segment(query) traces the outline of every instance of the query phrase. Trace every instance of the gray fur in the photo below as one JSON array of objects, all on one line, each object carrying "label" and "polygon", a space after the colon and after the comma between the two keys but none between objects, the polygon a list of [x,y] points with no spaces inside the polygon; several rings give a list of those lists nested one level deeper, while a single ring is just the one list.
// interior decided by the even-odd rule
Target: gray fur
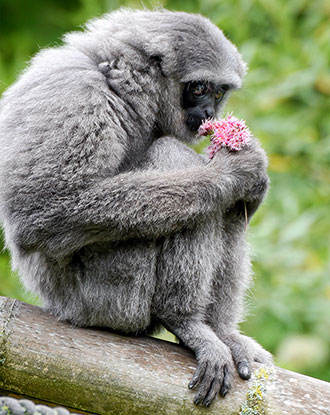
[{"label": "gray fur", "polygon": [[11,252],[13,269],[17,269],[26,287],[41,296],[45,308],[58,318],[80,326],[103,326],[129,333],[147,332],[159,320],[196,353],[198,368],[191,386],[200,383],[195,402],[208,406],[218,392],[224,396],[229,387],[235,363],[241,376],[248,375],[248,364],[254,360],[269,361],[269,356],[259,345],[237,333],[237,324],[242,316],[243,295],[250,282],[250,266],[244,233],[245,224],[241,200],[246,201],[250,217],[262,201],[267,189],[266,156],[255,139],[246,149],[236,153],[221,150],[210,163],[184,144],[195,139],[186,127],[180,101],[184,82],[202,80],[230,84],[239,89],[245,72],[245,66],[237,50],[211,22],[204,17],[182,13],[120,10],[90,22],[85,31],[67,34],[63,46],[40,51],[16,83],[6,91],[0,105],[0,217],[3,224],[7,246]]}]

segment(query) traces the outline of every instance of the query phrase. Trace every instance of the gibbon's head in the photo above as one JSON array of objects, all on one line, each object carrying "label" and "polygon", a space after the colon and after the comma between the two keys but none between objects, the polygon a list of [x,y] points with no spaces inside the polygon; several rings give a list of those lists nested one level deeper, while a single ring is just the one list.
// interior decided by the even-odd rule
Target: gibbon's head
[{"label": "gibbon's head", "polygon": [[[158,101],[157,122],[161,135],[173,135],[185,141],[192,141],[196,136],[197,130],[203,120],[217,116],[232,90],[240,88],[247,67],[236,48],[212,22],[203,16],[181,12],[171,12],[166,10],[150,11],[121,9],[89,22],[86,26],[89,38],[74,33],[66,36],[67,42],[75,44],[82,49],[87,48],[90,56],[93,49],[94,58],[100,62],[113,59],[125,61],[126,76],[130,76],[127,71],[127,65],[131,65],[133,78],[136,71],[147,70],[148,66],[154,68],[153,89],[158,92],[149,98]],[[141,87],[151,88],[149,84]]]}]

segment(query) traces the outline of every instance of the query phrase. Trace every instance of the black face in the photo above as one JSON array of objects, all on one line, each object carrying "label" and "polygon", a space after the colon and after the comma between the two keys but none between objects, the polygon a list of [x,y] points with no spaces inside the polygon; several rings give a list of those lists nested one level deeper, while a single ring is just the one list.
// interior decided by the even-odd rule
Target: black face
[{"label": "black face", "polygon": [[230,85],[223,85],[217,86],[207,82],[199,81],[201,82],[190,82],[185,85],[182,98],[182,106],[186,113],[186,124],[192,132],[197,132],[199,127],[204,120],[214,117],[218,106],[224,97],[225,93],[230,89]]}]

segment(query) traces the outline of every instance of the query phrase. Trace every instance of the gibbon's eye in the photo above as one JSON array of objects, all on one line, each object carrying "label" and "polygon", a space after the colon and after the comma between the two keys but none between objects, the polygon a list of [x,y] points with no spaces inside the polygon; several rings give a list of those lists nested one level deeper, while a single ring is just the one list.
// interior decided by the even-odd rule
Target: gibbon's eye
[{"label": "gibbon's eye", "polygon": [[223,97],[224,95],[224,91],[222,90],[218,90],[215,95],[215,99],[216,101],[220,101]]},{"label": "gibbon's eye", "polygon": [[192,94],[196,97],[201,97],[205,95],[207,89],[205,85],[201,83],[198,83],[192,90]]}]

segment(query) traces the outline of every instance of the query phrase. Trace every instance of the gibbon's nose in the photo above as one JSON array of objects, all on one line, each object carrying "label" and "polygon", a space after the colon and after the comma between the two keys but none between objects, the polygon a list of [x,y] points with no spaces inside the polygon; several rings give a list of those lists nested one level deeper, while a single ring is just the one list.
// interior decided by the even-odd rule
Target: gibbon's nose
[{"label": "gibbon's nose", "polygon": [[206,119],[213,118],[214,116],[214,109],[212,107],[208,107],[204,109],[205,120]]}]

